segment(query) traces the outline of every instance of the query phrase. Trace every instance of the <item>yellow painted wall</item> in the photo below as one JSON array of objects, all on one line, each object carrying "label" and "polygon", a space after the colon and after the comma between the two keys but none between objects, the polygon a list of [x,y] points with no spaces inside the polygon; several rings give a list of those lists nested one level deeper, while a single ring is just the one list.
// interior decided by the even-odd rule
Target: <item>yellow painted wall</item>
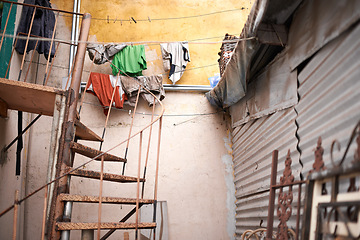
[{"label": "yellow painted wall", "polygon": [[[104,0],[95,1],[91,0],[81,0],[81,12],[88,12],[92,15],[93,19],[91,24],[90,35],[95,35],[98,42],[128,42],[151,41],[187,41],[207,38],[202,41],[221,41],[226,33],[239,35],[246,20],[251,7],[251,0],[221,0],[146,0],[126,1],[116,0],[112,1]],[[208,77],[212,76],[220,71],[217,64],[218,54],[221,44],[189,44],[191,61],[187,66],[188,71],[185,72],[183,76],[176,84],[203,85],[209,85]],[[144,71],[144,75],[160,74],[164,72],[162,65],[160,46],[159,44],[147,44],[146,48],[147,56],[148,71]],[[189,18],[161,20],[155,19],[185,17],[212,13],[220,11],[227,11],[221,13]],[[136,23],[128,21],[132,17],[136,20],[146,20],[149,16],[152,21],[139,21]],[[166,76],[164,83],[171,83]],[[201,68],[201,66],[215,65],[213,66]],[[53,2],[65,2],[57,0]],[[68,6],[60,6],[64,9]]]}]

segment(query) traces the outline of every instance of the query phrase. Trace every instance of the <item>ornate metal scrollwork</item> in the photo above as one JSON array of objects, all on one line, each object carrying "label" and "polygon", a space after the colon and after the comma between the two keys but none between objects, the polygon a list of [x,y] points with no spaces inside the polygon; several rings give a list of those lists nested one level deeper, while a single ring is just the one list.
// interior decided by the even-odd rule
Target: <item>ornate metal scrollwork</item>
[{"label": "ornate metal scrollwork", "polygon": [[[289,219],[292,213],[292,208],[291,204],[293,200],[293,198],[292,185],[288,185],[288,192],[284,192],[283,189],[285,187],[281,187],[280,190],[278,198],[278,204],[277,215],[279,219],[280,223],[279,222],[278,228],[277,239],[286,240],[288,239],[288,229],[287,222]],[[290,184],[294,182],[294,177],[292,174],[291,165],[292,161],[290,155],[290,151],[289,149],[285,162],[285,167],[282,178],[281,176],[280,179],[280,184]]]}]

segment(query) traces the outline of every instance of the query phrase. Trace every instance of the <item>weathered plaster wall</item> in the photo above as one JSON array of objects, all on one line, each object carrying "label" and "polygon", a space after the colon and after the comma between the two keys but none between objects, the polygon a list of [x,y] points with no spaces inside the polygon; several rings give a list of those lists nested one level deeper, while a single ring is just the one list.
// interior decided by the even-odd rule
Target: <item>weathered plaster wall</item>
[{"label": "weathered plaster wall", "polygon": [[[170,239],[231,239],[235,229],[234,194],[234,186],[232,180],[231,156],[228,151],[229,147],[229,136],[227,132],[228,119],[221,113],[202,115],[196,115],[202,113],[212,113],[217,111],[208,102],[202,93],[189,93],[169,92],[163,102],[166,109],[163,125],[161,144],[158,199],[167,201],[168,209],[168,226]],[[126,139],[131,121],[128,110],[132,108],[127,108],[122,110],[114,110],[111,114],[103,148],[105,150]],[[80,118],[100,135],[106,118],[98,104],[98,100],[89,93],[85,98],[84,108]],[[157,132],[158,128],[155,124],[148,173],[149,181],[146,186],[145,197],[151,198],[153,193],[154,162],[156,154]],[[72,193],[93,194],[98,192],[99,186],[97,181],[73,178]],[[121,196],[125,193],[130,197],[135,197],[136,191],[135,185],[124,186],[120,184],[105,183],[104,188],[104,195]],[[97,206],[75,205],[73,219],[78,222],[85,217],[88,221],[97,221]],[[130,143],[127,168],[127,175],[136,175],[137,157],[139,138],[135,138]],[[151,109],[142,101],[135,119],[134,133],[145,125],[150,119]],[[103,210],[103,217],[105,221],[118,220],[125,214],[125,210],[117,209],[108,207]],[[121,172],[122,164],[105,163],[105,171],[114,172]],[[125,145],[111,151],[120,156],[124,155]],[[98,170],[101,165],[97,162],[86,168]],[[86,159],[76,156],[76,165],[83,163]],[[145,143],[149,138],[146,131],[143,138]],[[146,146],[144,142],[143,159],[145,158]],[[128,207],[122,206],[128,211]],[[160,111],[158,106],[156,112]]]},{"label": "weathered plaster wall", "polygon": [[[221,41],[226,33],[240,35],[241,30],[246,20],[251,7],[251,1],[247,0],[236,1],[230,0],[223,1],[209,0],[194,1],[192,0],[159,0],[155,1],[151,0],[125,1],[108,1],[104,0],[98,1],[96,5],[93,0],[81,0],[81,11],[90,13],[93,18],[91,26],[90,35],[95,35],[98,42],[118,42],[161,41],[189,41],[201,39],[206,42]],[[191,71],[185,72],[182,78],[177,84],[209,85],[208,78],[219,72],[217,64],[218,54],[221,43],[216,44],[190,44],[190,49],[191,61],[187,66],[188,69],[193,68],[198,68]],[[152,74],[157,74],[164,73],[161,61],[161,54],[159,44],[148,44],[148,51],[155,51],[159,57],[155,59],[148,60],[148,67]],[[136,20],[147,20],[135,23],[128,20],[132,17]],[[192,18],[181,18],[191,16],[202,15],[206,15]],[[221,13],[207,15],[205,14],[218,12],[225,11]],[[164,77],[165,83],[171,83],[168,79]],[[177,19],[163,19],[165,18],[179,18]],[[149,23],[148,17],[153,20]],[[110,19],[108,23],[107,18]]]}]

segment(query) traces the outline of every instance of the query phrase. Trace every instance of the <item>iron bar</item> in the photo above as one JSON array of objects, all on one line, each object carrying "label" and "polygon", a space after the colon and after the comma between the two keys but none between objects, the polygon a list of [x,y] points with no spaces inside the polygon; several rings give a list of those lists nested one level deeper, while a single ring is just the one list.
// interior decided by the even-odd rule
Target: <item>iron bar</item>
[{"label": "iron bar", "polygon": [[19,74],[18,79],[19,82],[20,80],[20,79],[23,68],[24,63],[27,50],[29,41],[29,39],[32,29],[33,24],[36,11],[37,8],[35,7],[32,15],[32,19],[31,20],[29,29],[26,42],[24,51],[22,60]]},{"label": "iron bar", "polygon": [[[134,207],[127,215],[122,218],[119,222],[124,222],[128,220],[136,211],[136,207]],[[112,229],[108,231],[101,239],[101,240],[105,240],[106,239],[116,231],[116,229]],[[139,207],[140,209],[143,205],[141,202],[139,205]]]},{"label": "iron bar", "polygon": [[[102,135],[102,139],[104,139],[107,125],[110,114],[112,108],[113,100],[114,102],[114,97],[116,90],[116,86],[118,82],[120,77],[119,76],[119,72],[117,75],[117,80],[115,84],[115,86],[113,90],[112,97],[110,103],[110,104],[107,115],[103,131]],[[100,146],[99,150],[103,149],[102,148],[103,141],[100,142]]]},{"label": "iron bar", "polygon": [[17,5],[19,5],[31,7],[36,7],[42,9],[54,11],[59,12],[65,13],[78,15],[83,16],[84,14],[73,12],[68,11],[64,10],[49,8],[50,7],[45,7],[37,5],[28,4],[24,3],[14,2],[6,0],[0,0],[2,2],[9,3],[13,3]]},{"label": "iron bar", "polygon": [[100,180],[99,197],[98,215],[98,224],[97,239],[100,240],[101,227],[101,223],[102,207],[102,198],[103,184],[103,180],[104,162],[104,156],[102,156],[101,159],[101,163]]},{"label": "iron bar", "polygon": [[[49,71],[49,74],[48,74],[44,85],[46,86],[48,82],[48,80],[50,76],[52,69],[54,61],[54,59],[51,63]],[[55,50],[54,57],[55,58],[57,54],[57,53],[60,43],[59,41]]]},{"label": "iron bar", "polygon": [[160,156],[160,143],[161,139],[162,123],[162,116],[161,116],[159,121],[159,125],[158,142],[157,157],[156,164],[155,181],[154,196],[154,200],[157,200],[158,181],[159,162]]},{"label": "iron bar", "polygon": [[139,213],[138,214],[139,208],[139,200],[140,182],[140,174],[141,162],[141,158],[142,142],[143,132],[140,132],[139,152],[138,165],[137,183],[137,187],[136,202],[136,217],[135,234],[135,240],[139,239],[138,238],[138,235]]},{"label": "iron bar", "polygon": [[300,221],[300,216],[301,200],[301,192],[302,184],[299,184],[298,195],[298,204],[297,209],[296,226],[296,240],[300,239],[299,238],[299,234],[300,226],[299,227]]},{"label": "iron bar", "polygon": [[13,46],[11,54],[7,68],[4,78],[6,78],[8,74],[10,67],[12,58],[15,50],[15,45],[16,47],[18,38],[16,38],[14,44],[14,46]]},{"label": "iron bar", "polygon": [[[56,17],[53,30],[52,37],[50,44],[50,49],[48,55],[47,62],[45,70],[44,78],[43,83],[43,85],[47,85],[45,84],[46,82],[48,69],[51,56],[52,49],[54,41],[55,33],[56,28],[59,16],[59,11]],[[54,54],[55,56],[55,53]]]},{"label": "iron bar", "polygon": [[44,240],[45,234],[46,219],[47,211],[47,206],[48,190],[48,185],[45,189],[44,203],[43,216],[42,223],[42,227],[41,240]]},{"label": "iron bar", "polygon": [[8,23],[12,8],[13,4],[13,3],[12,1],[8,12],[8,13],[4,28],[3,33],[3,35],[1,39],[0,46],[0,50],[1,52],[3,42],[7,27]]},{"label": "iron bar", "polygon": [[270,186],[269,205],[268,210],[267,223],[266,238],[267,240],[271,240],[272,238],[273,227],[274,215],[275,194],[276,189],[273,187],[276,183],[277,172],[278,156],[278,150],[274,150],[272,154],[271,176],[270,181]]},{"label": "iron bar", "polygon": [[13,226],[13,238],[11,239],[16,240],[17,226],[18,205],[19,205],[18,199],[19,197],[19,190],[16,190],[15,192],[14,209]]},{"label": "iron bar", "polygon": [[299,181],[295,181],[291,183],[280,184],[276,184],[271,187],[276,189],[289,186],[289,187],[292,186],[296,185],[300,185],[307,182],[306,180],[303,180]]},{"label": "iron bar", "polygon": [[[145,179],[146,175],[147,165],[149,156],[149,152],[151,140],[152,132],[152,126],[151,124],[149,131],[149,137],[147,149],[146,158],[144,168],[143,178]],[[154,96],[152,111],[151,119],[151,123],[153,120],[155,108],[155,104],[156,100]],[[144,181],[142,184],[142,193],[141,197],[143,200],[144,195],[144,191],[145,183]]]},{"label": "iron bar", "polygon": [[[139,83],[139,87],[138,91],[135,105],[134,109],[131,123],[129,132],[129,136],[127,140],[127,145],[125,151],[125,155],[124,159],[127,159],[127,155],[129,146],[130,138],[131,134],[134,121],[135,115],[137,109],[139,98],[140,93],[141,89],[141,85]],[[124,175],[125,171],[126,162],[124,162],[123,165],[122,175]]]},{"label": "iron bar", "polygon": [[21,134],[18,135],[9,145],[5,147],[3,151],[7,151],[19,138],[21,138],[24,133],[42,116],[41,114],[40,114],[38,115],[36,115],[38,116],[34,118],[29,124],[21,133]]},{"label": "iron bar", "polygon": [[87,80],[85,89],[81,97],[81,99],[78,114],[79,112],[79,116],[80,115],[83,103],[85,97],[86,91],[89,86],[89,82],[92,70],[94,64],[95,56],[92,61],[92,63],[90,67],[88,80]]},{"label": "iron bar", "polygon": [[32,61],[33,61],[33,58],[35,54],[38,43],[38,39],[35,44],[34,50],[33,50],[31,58],[29,64],[26,74],[24,80],[25,83],[27,79],[27,75],[28,76]]}]

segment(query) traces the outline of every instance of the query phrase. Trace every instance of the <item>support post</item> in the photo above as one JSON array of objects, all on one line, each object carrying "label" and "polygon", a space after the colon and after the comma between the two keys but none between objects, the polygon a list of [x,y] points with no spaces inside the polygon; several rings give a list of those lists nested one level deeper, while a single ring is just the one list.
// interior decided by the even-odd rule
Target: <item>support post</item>
[{"label": "support post", "polygon": [[[80,33],[78,46],[74,64],[74,69],[72,73],[72,79],[68,94],[67,105],[68,109],[66,115],[64,126],[62,130],[61,143],[59,155],[59,161],[57,165],[58,168],[56,177],[66,174],[67,167],[72,167],[73,161],[73,155],[71,151],[70,144],[74,139],[75,133],[74,123],[76,119],[77,111],[77,105],[81,80],[85,57],[86,49],[86,42],[88,37],[91,19],[91,15],[86,12],[83,17]],[[56,231],[56,222],[61,221],[63,213],[69,211],[65,207],[63,202],[57,197],[61,193],[68,193],[69,189],[68,180],[69,176],[65,176],[57,182],[54,188],[54,200],[52,205],[53,209],[50,214],[51,224],[51,234],[50,239],[60,239],[60,231]]]}]

